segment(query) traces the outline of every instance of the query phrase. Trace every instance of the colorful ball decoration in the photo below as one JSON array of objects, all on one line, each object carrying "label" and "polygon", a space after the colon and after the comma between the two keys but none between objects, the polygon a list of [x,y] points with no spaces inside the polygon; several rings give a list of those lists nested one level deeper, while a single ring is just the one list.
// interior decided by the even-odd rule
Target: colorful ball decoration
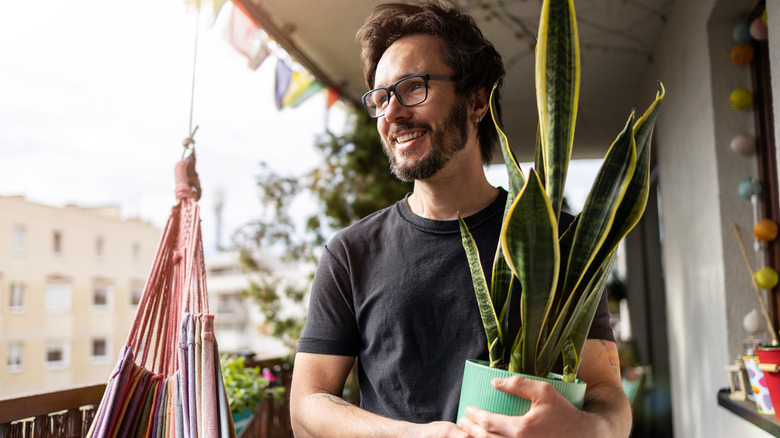
[{"label": "colorful ball decoration", "polygon": [[761,15],[761,19],[764,25],[768,25],[767,12],[766,8],[762,13]]},{"label": "colorful ball decoration", "polygon": [[752,107],[753,102],[753,98],[752,94],[749,90],[740,87],[733,90],[729,97],[730,103],[733,108],[739,110],[744,110]]},{"label": "colorful ball decoration", "polygon": [[749,32],[752,38],[758,41],[764,41],[768,39],[768,28],[761,18],[762,17],[758,17],[752,21],[749,27]]},{"label": "colorful ball decoration", "polygon": [[759,288],[764,289],[772,289],[777,285],[778,281],[778,274],[773,268],[769,267],[764,267],[754,273],[754,277]]},{"label": "colorful ball decoration", "polygon": [[732,34],[733,40],[738,43],[746,43],[751,42],[752,38],[750,34],[750,25],[746,20],[741,22],[737,23],[733,29]]},{"label": "colorful ball decoration", "polygon": [[746,134],[736,134],[732,139],[730,143],[730,148],[737,154],[748,156],[754,153],[755,147],[755,142],[751,137]]},{"label": "colorful ball decoration", "polygon": [[751,44],[747,43],[742,43],[737,45],[732,49],[731,54],[731,58],[734,63],[738,65],[746,65],[753,61],[754,55],[754,50]]},{"label": "colorful ball decoration", "polygon": [[755,195],[760,195],[762,191],[762,186],[759,180],[755,178],[749,177],[740,181],[738,187],[738,191],[741,197],[747,199],[751,199]]},{"label": "colorful ball decoration", "polygon": [[776,223],[770,219],[762,219],[754,224],[753,230],[755,237],[759,240],[768,242],[773,240],[777,237],[778,231],[778,227]]}]

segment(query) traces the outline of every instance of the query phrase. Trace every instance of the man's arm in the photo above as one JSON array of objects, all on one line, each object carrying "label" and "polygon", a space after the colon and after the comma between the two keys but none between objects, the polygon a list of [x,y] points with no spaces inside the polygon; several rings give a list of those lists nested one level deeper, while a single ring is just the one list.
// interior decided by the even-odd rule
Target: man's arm
[{"label": "man's arm", "polygon": [[461,420],[460,426],[475,438],[512,436],[517,437],[567,437],[574,436],[586,438],[618,437],[623,438],[630,435],[632,416],[630,406],[622,387],[616,343],[609,341],[588,339],[583,350],[583,356],[578,375],[587,385],[583,410],[578,410],[553,389],[548,383],[516,376],[506,379],[495,379],[493,385],[498,390],[526,398],[532,401],[531,409],[525,415],[516,417],[494,414],[472,407],[466,410],[467,417]]},{"label": "man's arm", "polygon": [[295,360],[290,399],[291,417],[294,434],[297,438],[314,437],[354,437],[358,436],[383,437],[451,437],[464,438],[468,436],[452,423],[438,422],[427,424],[417,424],[389,419],[366,411],[345,401],[341,397],[344,384],[354,362],[355,357],[304,353],[297,353]]}]

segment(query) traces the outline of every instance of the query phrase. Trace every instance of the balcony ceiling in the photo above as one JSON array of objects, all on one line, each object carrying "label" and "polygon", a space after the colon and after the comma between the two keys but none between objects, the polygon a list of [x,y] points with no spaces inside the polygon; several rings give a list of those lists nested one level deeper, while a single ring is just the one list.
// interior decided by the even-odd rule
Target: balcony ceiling
[{"label": "balcony ceiling", "polygon": [[[672,8],[673,0],[579,0],[575,2],[580,39],[582,72],[580,101],[573,158],[601,158],[624,124],[632,108],[638,104],[638,111],[643,111],[655,95],[655,78],[647,78],[644,72],[652,66],[655,43],[664,27],[665,18]],[[354,36],[374,6],[384,1],[373,0],[240,0],[268,32],[290,53],[322,81],[340,88],[344,97],[353,102],[359,102],[359,98],[366,90],[359,58],[359,48]],[[502,54],[507,72],[503,101],[505,130],[513,149],[521,161],[531,161],[537,120],[535,99],[533,43],[541,7],[541,0],[456,0],[457,5],[473,15],[487,37]]]}]

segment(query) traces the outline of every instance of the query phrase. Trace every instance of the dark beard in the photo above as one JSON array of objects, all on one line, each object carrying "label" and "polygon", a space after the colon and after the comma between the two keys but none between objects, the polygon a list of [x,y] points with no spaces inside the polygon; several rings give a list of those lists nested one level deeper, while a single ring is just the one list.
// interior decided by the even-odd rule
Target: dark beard
[{"label": "dark beard", "polygon": [[383,148],[390,161],[390,169],[394,176],[403,181],[410,182],[417,180],[424,180],[432,177],[442,169],[452,158],[458,152],[465,148],[468,139],[467,116],[467,102],[460,98],[438,131],[431,130],[430,125],[424,122],[399,126],[399,130],[405,130],[419,128],[426,129],[432,147],[428,154],[417,161],[403,167],[399,167],[397,158],[391,147],[383,140]]}]

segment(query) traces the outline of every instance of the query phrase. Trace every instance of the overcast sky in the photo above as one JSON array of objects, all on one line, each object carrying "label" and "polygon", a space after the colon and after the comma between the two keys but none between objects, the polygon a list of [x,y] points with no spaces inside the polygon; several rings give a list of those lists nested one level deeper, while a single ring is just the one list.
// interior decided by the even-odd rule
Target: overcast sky
[{"label": "overcast sky", "polygon": [[[174,204],[173,167],[182,154],[189,127],[196,13],[187,10],[182,0],[141,0],[129,2],[86,0],[75,2],[43,0],[5,2],[0,19],[0,195],[25,195],[29,200],[59,206],[72,202],[85,206],[121,204],[123,217],[138,216],[161,227]],[[321,93],[295,109],[276,110],[273,98],[275,58],[270,58],[256,72],[247,67],[247,61],[223,37],[225,10],[213,28],[206,13],[202,14],[195,75],[193,126],[200,126],[195,137],[200,178],[204,193],[201,202],[205,248],[215,245],[213,206],[216,192],[225,192],[223,244],[232,230],[256,216],[258,205],[255,182],[259,162],[265,160],[281,172],[303,172],[317,164],[314,136],[325,131],[325,95]],[[340,116],[331,114],[331,127]]]}]

